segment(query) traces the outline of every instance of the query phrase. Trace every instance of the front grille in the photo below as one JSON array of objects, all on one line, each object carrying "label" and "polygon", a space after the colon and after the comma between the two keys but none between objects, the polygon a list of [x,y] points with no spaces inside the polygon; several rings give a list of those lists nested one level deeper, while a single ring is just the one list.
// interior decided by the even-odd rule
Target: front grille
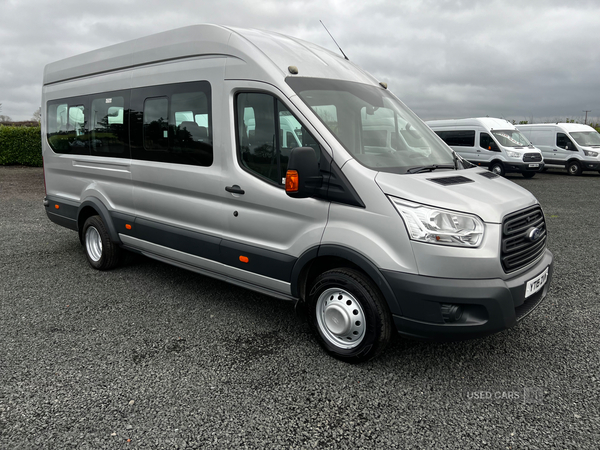
[{"label": "front grille", "polygon": [[525,153],[523,157],[523,161],[526,162],[541,162],[542,160],[542,155],[538,153]]},{"label": "front grille", "polygon": [[[511,214],[505,217],[502,226],[501,261],[505,273],[513,272],[533,262],[541,256],[546,246],[547,234],[544,216],[540,206],[535,206]],[[529,235],[535,227],[539,230],[539,235],[536,239],[532,241]]]}]

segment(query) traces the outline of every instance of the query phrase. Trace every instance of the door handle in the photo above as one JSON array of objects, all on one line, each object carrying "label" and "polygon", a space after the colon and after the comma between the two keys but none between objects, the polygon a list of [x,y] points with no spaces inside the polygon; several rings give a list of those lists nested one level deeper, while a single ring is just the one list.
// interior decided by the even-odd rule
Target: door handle
[{"label": "door handle", "polygon": [[242,195],[246,192],[237,185],[232,185],[234,186],[229,186],[225,187],[225,190],[228,192]]}]

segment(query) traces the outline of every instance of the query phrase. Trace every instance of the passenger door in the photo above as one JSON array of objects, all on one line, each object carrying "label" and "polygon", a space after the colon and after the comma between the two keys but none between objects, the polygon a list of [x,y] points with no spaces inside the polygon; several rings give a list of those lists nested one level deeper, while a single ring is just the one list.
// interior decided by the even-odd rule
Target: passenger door
[{"label": "passenger door", "polygon": [[[239,270],[233,275],[251,283],[263,285],[270,289],[285,293],[290,293],[291,271],[298,258],[306,251],[319,245],[327,221],[329,202],[312,198],[294,199],[287,196],[284,187],[290,148],[285,148],[283,136],[292,128],[304,147],[313,147],[319,157],[322,145],[314,138],[314,130],[298,119],[299,114],[288,100],[275,89],[261,83],[247,82],[245,89],[235,89],[238,83],[230,83],[231,115],[225,122],[231,125],[231,140],[228,145],[221,190],[226,219],[221,248],[222,262]],[[298,146],[296,140],[284,139],[288,145]]]},{"label": "passenger door", "polygon": [[498,146],[490,134],[486,132],[480,132],[479,143],[479,147],[477,151],[479,155],[480,160],[488,165],[495,157],[499,156],[499,148]]},{"label": "passenger door", "polygon": [[556,134],[556,144],[554,148],[554,152],[556,156],[555,159],[559,160],[562,163],[566,163],[573,155],[577,154],[577,148],[566,133],[558,132]]}]

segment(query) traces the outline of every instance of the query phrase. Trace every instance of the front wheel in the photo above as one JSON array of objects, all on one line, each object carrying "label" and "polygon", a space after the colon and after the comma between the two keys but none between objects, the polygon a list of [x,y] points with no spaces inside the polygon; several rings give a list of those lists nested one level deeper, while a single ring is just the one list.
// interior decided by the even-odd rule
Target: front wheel
[{"label": "front wheel", "polygon": [[364,362],[375,357],[381,353],[391,339],[392,325],[391,315],[385,302],[377,289],[370,280],[360,272],[350,269],[333,269],[318,276],[311,288],[308,298],[308,308],[309,320],[319,343],[330,355],[341,360],[352,363]]},{"label": "front wheel", "polygon": [[491,165],[489,170],[494,173],[500,176],[504,176],[505,174],[505,172],[504,167],[502,163],[496,162]]},{"label": "front wheel", "polygon": [[572,161],[567,164],[567,170],[569,175],[576,176],[581,175],[582,171],[581,165],[576,161]]},{"label": "front wheel", "polygon": [[529,179],[534,177],[535,176],[535,172],[523,172],[522,174],[525,178]]},{"label": "front wheel", "polygon": [[121,252],[120,247],[111,241],[109,234],[100,216],[96,215],[90,217],[85,221],[82,232],[84,247],[89,264],[94,268],[98,270],[110,270],[118,265]]}]

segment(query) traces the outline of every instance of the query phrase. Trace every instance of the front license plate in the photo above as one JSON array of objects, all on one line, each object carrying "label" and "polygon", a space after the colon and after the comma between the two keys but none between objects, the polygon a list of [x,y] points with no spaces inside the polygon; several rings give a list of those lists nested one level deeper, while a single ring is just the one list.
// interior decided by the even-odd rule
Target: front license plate
[{"label": "front license plate", "polygon": [[537,276],[533,279],[527,282],[525,296],[527,298],[540,290],[545,284],[548,278],[548,274],[549,270],[547,267],[541,274]]},{"label": "front license plate", "polygon": [[529,168],[538,168],[539,166],[539,164],[535,163],[537,164],[529,164]]}]

